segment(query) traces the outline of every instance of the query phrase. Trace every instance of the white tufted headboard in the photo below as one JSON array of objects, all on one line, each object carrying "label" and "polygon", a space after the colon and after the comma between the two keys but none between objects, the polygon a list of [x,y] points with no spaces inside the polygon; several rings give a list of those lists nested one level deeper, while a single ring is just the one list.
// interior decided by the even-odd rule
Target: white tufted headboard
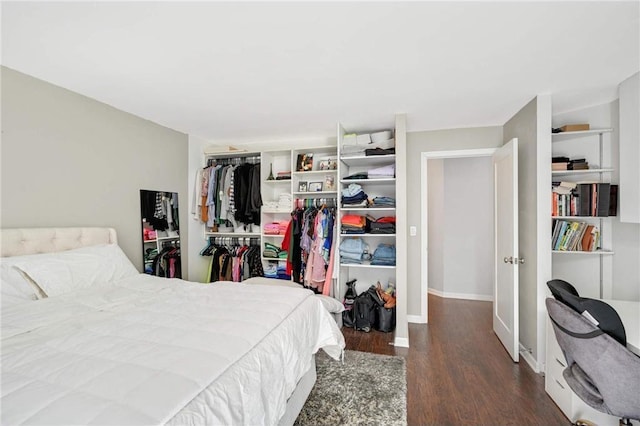
[{"label": "white tufted headboard", "polygon": [[110,243],[117,244],[117,238],[115,229],[111,228],[83,227],[70,227],[66,228],[28,228],[0,229],[0,257],[6,257],[33,254],[58,252],[87,246]]}]

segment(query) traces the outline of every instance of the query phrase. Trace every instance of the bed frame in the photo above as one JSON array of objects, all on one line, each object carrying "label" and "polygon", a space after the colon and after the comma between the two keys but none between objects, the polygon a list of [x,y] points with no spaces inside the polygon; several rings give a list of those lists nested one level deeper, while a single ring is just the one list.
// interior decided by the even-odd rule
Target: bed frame
[{"label": "bed frame", "polygon": [[[111,228],[87,227],[60,227],[58,228],[28,228],[0,229],[0,257],[7,257],[34,254],[48,253],[64,251],[87,246],[102,244],[117,244],[117,237],[115,229]],[[315,357],[312,355],[311,367],[302,377],[287,402],[286,411],[278,423],[282,426],[293,425],[311,391],[317,378],[316,373]]]}]

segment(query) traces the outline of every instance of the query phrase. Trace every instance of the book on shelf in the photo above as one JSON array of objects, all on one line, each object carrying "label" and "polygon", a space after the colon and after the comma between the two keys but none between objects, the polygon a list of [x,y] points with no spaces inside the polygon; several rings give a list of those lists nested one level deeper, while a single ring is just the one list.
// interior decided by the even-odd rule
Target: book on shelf
[{"label": "book on shelf", "polygon": [[610,191],[610,183],[598,183],[596,190],[596,198],[597,196],[596,205],[596,216],[601,217],[605,217],[609,215]]},{"label": "book on shelf", "polygon": [[618,185],[616,184],[611,184],[610,187],[609,211],[608,214],[610,216],[617,216],[617,203]]},{"label": "book on shelf", "polygon": [[613,185],[608,183],[579,183],[553,182],[552,187],[552,216],[571,216],[602,217],[615,216],[617,213],[617,185]]},{"label": "book on shelf", "polygon": [[598,249],[599,245],[599,229],[594,225],[589,224],[585,222],[561,220],[555,220],[552,236],[552,249],[555,251],[594,251]]},{"label": "book on shelf", "polygon": [[561,162],[554,162],[556,163],[552,163],[552,171],[563,171],[568,170],[568,166],[569,164],[568,162],[564,162],[560,163]]}]

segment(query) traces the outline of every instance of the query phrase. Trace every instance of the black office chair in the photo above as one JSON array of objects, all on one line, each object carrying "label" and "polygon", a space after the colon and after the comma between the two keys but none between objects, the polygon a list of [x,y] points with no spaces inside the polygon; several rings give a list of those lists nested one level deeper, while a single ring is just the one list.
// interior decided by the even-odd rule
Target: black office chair
[{"label": "black office chair", "polygon": [[[609,305],[599,300],[577,297],[577,292],[549,284],[557,300],[550,298],[546,299],[546,306],[553,325],[554,333],[567,361],[567,367],[563,372],[563,376],[575,394],[587,404],[597,410],[620,418],[620,425],[631,425],[629,419],[640,419],[640,358],[627,349],[623,325],[616,311]],[[596,326],[582,314],[586,310],[601,326]]]}]

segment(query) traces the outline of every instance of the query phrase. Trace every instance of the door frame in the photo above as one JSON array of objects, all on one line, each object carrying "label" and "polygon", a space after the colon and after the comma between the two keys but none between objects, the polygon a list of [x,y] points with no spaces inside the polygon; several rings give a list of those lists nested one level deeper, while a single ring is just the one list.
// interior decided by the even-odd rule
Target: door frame
[{"label": "door frame", "polygon": [[416,323],[428,323],[428,303],[427,299],[428,289],[428,190],[427,161],[430,159],[443,159],[473,157],[491,157],[499,147],[495,148],[469,149],[442,151],[433,151],[421,152],[420,160],[421,164],[421,217],[420,221],[421,231],[421,242],[420,246],[421,260],[421,276],[420,280],[421,284],[421,306],[420,315],[408,315],[409,322]]}]

